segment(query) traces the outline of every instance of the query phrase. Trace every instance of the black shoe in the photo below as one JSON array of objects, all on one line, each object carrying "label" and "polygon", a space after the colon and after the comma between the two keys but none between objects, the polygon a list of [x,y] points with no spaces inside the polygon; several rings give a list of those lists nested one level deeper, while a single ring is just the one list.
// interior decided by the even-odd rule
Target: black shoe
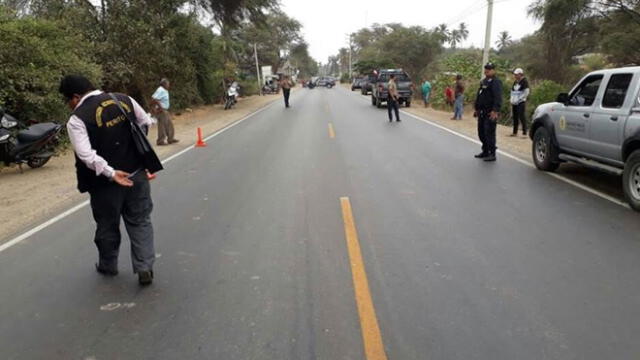
[{"label": "black shoe", "polygon": [[139,283],[141,286],[145,286],[150,285],[153,281],[154,275],[153,277],[153,272],[152,270],[149,270],[145,271],[139,271],[138,273]]},{"label": "black shoe", "polygon": [[486,158],[488,155],[487,153],[483,152],[480,153],[473,156],[476,158],[481,159],[482,159]]},{"label": "black shoe", "polygon": [[96,262],[95,267],[96,271],[102,275],[112,277],[118,275],[118,270],[116,269],[110,269],[103,267],[102,267],[97,263]]},{"label": "black shoe", "polygon": [[483,160],[486,162],[492,162],[496,161],[496,157],[495,154],[490,154],[486,156]]},{"label": "black shoe", "polygon": [[399,119],[395,120],[398,122],[401,122],[401,120]]}]

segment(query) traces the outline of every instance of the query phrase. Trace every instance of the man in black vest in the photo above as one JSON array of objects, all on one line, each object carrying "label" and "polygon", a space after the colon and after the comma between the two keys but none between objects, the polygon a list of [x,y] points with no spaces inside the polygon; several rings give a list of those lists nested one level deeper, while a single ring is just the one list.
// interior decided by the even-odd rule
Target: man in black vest
[{"label": "man in black vest", "polygon": [[[73,113],[67,124],[68,133],[75,152],[78,186],[80,193],[89,192],[90,202],[96,225],[95,241],[99,254],[99,261],[96,265],[96,270],[106,276],[114,276],[118,274],[118,258],[121,239],[119,225],[122,216],[131,242],[131,254],[134,272],[138,274],[140,285],[150,285],[153,280],[153,265],[155,258],[153,231],[150,216],[153,204],[150,195],[150,187],[145,169],[145,159],[136,148],[132,131],[132,120],[142,127],[148,126],[153,122],[136,101],[123,94],[109,94],[95,89],[89,80],[81,76],[66,76],[61,81],[59,89]],[[112,95],[117,99],[120,106],[113,100]]]},{"label": "man in black vest", "polygon": [[488,162],[496,161],[496,133],[497,121],[501,110],[502,102],[502,83],[496,76],[495,64],[491,63],[487,63],[484,67],[485,78],[482,80],[476,97],[474,117],[478,117],[478,132],[479,138],[482,144],[482,152],[474,156]]}]

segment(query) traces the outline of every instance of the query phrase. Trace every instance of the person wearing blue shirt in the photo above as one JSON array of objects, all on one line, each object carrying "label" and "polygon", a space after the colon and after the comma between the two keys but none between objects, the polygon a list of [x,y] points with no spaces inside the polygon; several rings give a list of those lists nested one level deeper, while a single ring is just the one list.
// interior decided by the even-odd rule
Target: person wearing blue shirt
[{"label": "person wearing blue shirt", "polygon": [[160,81],[160,85],[156,90],[152,96],[152,106],[153,112],[158,121],[158,130],[157,145],[164,145],[177,143],[179,140],[174,138],[175,132],[171,117],[169,112],[170,104],[170,98],[169,93],[170,83],[168,79],[164,78]]},{"label": "person wearing blue shirt", "polygon": [[429,102],[430,98],[430,95],[432,87],[431,83],[427,80],[426,81],[426,78],[421,87],[424,104],[425,107],[428,107]]}]

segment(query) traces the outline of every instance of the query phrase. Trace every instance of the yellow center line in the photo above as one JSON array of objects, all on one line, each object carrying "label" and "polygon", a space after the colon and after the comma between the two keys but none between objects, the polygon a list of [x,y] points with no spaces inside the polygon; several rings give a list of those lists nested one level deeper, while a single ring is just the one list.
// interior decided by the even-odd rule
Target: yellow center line
[{"label": "yellow center line", "polygon": [[329,135],[331,139],[335,138],[336,134],[335,136],[335,131],[332,123],[330,123],[328,124],[329,130]]},{"label": "yellow center line", "polygon": [[348,197],[340,197],[346,239],[351,266],[355,296],[359,315],[365,353],[367,360],[385,360],[387,359],[372,299],[370,292],[365,268],[361,253],[360,246],[351,207],[350,201]]}]

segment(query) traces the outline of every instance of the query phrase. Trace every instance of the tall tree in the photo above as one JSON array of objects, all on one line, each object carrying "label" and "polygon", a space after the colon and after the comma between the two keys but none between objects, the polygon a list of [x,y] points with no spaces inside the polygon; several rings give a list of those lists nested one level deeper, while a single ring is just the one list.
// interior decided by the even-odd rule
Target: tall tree
[{"label": "tall tree", "polygon": [[504,49],[510,45],[513,41],[511,36],[508,31],[503,31],[499,33],[498,39],[495,44],[499,51],[503,50]]},{"label": "tall tree", "polygon": [[462,41],[467,40],[469,35],[469,31],[466,23],[462,22],[463,23],[460,23],[457,30],[460,35]]},{"label": "tall tree", "polygon": [[440,24],[434,29],[434,33],[438,36],[441,43],[442,44],[443,44],[449,41],[450,32],[447,25],[445,24]]},{"label": "tall tree", "polygon": [[598,27],[596,14],[592,6],[592,0],[536,0],[529,8],[529,15],[543,23],[539,31],[544,41],[544,51],[542,55],[546,62],[547,68],[546,77],[557,82],[568,82],[570,75],[567,71],[573,57],[596,49],[598,45]]},{"label": "tall tree", "polygon": [[449,34],[449,43],[452,48],[456,48],[457,44],[461,42],[462,40],[462,35],[458,29],[453,29]]}]

